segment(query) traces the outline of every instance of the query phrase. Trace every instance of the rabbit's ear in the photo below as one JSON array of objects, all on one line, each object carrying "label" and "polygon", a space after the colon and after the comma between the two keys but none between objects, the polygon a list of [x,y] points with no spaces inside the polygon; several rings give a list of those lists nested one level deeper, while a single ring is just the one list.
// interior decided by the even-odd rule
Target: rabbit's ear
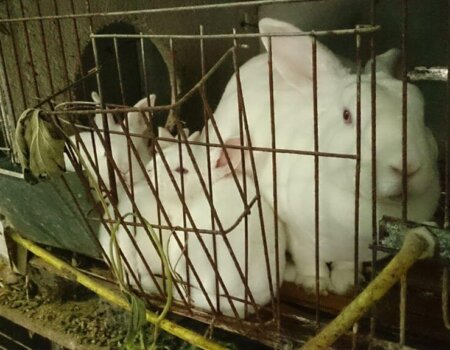
[{"label": "rabbit's ear", "polygon": [[[401,51],[397,48],[393,48],[381,54],[376,56],[376,72],[383,72],[391,76],[399,78],[399,71],[400,55]],[[369,60],[366,64],[364,70],[365,74],[370,74],[371,70],[372,60]]]},{"label": "rabbit's ear", "polygon": [[167,138],[174,138],[173,136],[166,128],[162,127],[158,127],[158,137]]},{"label": "rabbit's ear", "polygon": [[201,133],[200,131],[197,131],[193,132],[190,136],[188,133],[185,135],[189,135],[188,140],[189,141],[198,141],[200,137]]},{"label": "rabbit's ear", "polygon": [[[113,113],[106,113],[108,123],[108,127],[109,131],[120,132],[124,131],[123,130],[121,123],[116,121],[117,116],[116,115],[115,117]],[[94,121],[97,126],[100,130],[104,130],[103,119],[103,114],[98,112],[95,116]],[[99,95],[96,91],[92,91],[91,93],[91,97],[94,102],[98,105],[102,104],[101,103],[101,100]],[[97,106],[98,108],[101,106]]]},{"label": "rabbit's ear", "polygon": [[[114,115],[111,113],[106,113],[109,131],[121,131],[122,129],[120,123],[115,122]],[[100,130],[104,130],[103,119],[103,114],[101,113],[97,113],[94,118],[94,121],[96,125]]]},{"label": "rabbit's ear", "polygon": [[98,104],[100,104],[101,100],[100,102],[100,97],[96,91],[92,91],[91,93],[91,97],[93,101],[94,102]]},{"label": "rabbit's ear", "polygon": [[[155,94],[151,94],[147,97],[145,97],[138,101],[134,106],[134,107],[141,108],[149,107],[153,107],[155,106],[156,96]],[[149,104],[150,101],[150,106]]]},{"label": "rabbit's ear", "polygon": [[[175,138],[166,128],[162,127],[158,127],[158,137],[164,138],[175,139]],[[174,142],[160,140],[158,141],[161,148],[162,149],[164,149],[177,144]]]},{"label": "rabbit's ear", "polygon": [[[132,112],[128,114],[128,124],[130,132],[137,133],[141,133],[147,128],[147,124],[142,113],[136,112]],[[144,97],[135,104],[134,107],[138,108],[155,107],[156,96],[155,94],[151,94],[147,97]],[[145,113],[145,117],[149,114]]]},{"label": "rabbit's ear", "polygon": [[[225,143],[225,148],[218,150],[218,155],[216,159],[215,165],[215,169],[221,170],[221,173],[223,176],[231,172],[231,168],[235,169],[235,170],[239,168],[241,164],[242,159],[241,158],[241,149],[237,148],[229,148],[226,146],[241,146],[240,137],[228,139]],[[229,165],[226,157],[225,151],[227,153],[229,158],[231,162],[231,165]]]},{"label": "rabbit's ear", "polygon": [[186,127],[182,129],[185,134],[185,135],[189,137],[190,133],[190,132],[189,128]]},{"label": "rabbit's ear", "polygon": [[[299,36],[273,36],[271,41],[272,45],[272,55],[274,67],[283,77],[287,82],[296,87],[306,79],[311,81],[313,77],[313,39],[309,36]],[[317,71],[319,77],[339,74],[345,71],[340,61],[328,48],[317,42]],[[300,29],[288,23],[268,18],[264,18],[259,21],[259,31],[263,34],[304,34]],[[262,41],[267,51],[269,50],[269,41],[267,37],[262,37]]]}]

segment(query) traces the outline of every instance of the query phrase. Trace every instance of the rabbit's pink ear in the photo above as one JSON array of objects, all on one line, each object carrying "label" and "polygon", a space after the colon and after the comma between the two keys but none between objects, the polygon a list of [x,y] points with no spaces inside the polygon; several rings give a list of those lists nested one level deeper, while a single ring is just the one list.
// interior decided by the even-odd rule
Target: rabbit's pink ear
[{"label": "rabbit's pink ear", "polygon": [[[240,167],[242,159],[241,158],[241,149],[237,148],[230,148],[226,146],[241,146],[240,137],[235,138],[229,139],[225,142],[225,147],[219,151],[217,159],[215,164],[215,168],[223,170],[224,174],[231,172],[231,168],[236,169]],[[229,158],[232,165],[229,165],[226,155],[227,153]]]},{"label": "rabbit's pink ear", "polygon": [[[263,34],[285,34],[289,36],[273,36],[271,41],[272,45],[272,56],[274,67],[283,77],[289,83],[294,86],[297,86],[307,79],[312,81],[313,75],[313,39],[309,36],[305,35],[300,29],[288,23],[270,18],[264,18],[259,21],[259,32]],[[317,41],[317,71],[319,77],[334,76],[342,71],[342,65],[338,58],[327,48]],[[262,41],[267,51],[269,51],[269,41],[268,37],[262,37]],[[294,37],[290,34],[299,34]]]},{"label": "rabbit's pink ear", "polygon": [[[397,48],[393,48],[381,54],[376,56],[376,72],[383,72],[396,78],[401,80],[401,76],[400,57],[401,51]],[[372,60],[369,60],[366,64],[364,70],[365,73],[369,74],[371,71]]]}]

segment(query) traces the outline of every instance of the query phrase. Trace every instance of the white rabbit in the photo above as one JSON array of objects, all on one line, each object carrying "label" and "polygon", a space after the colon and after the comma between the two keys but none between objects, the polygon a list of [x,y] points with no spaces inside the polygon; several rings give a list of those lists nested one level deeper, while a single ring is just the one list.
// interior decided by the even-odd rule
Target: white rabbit
[{"label": "white rabbit", "polygon": [[[130,284],[134,286],[141,285],[143,289],[150,293],[163,290],[163,283],[160,277],[164,268],[157,248],[143,226],[146,222],[142,222],[138,216],[129,215],[123,219],[127,224],[128,231],[123,225],[118,226],[116,233],[116,237],[117,245],[128,262],[129,266],[121,259],[123,267],[127,273]],[[158,205],[154,195],[149,186],[145,180],[140,180],[134,184],[134,201],[141,215],[151,224],[158,224]],[[119,191],[119,197],[117,209],[121,216],[134,212],[132,202],[123,191]],[[99,240],[102,247],[111,260],[111,241],[110,234],[105,226],[101,225],[99,235]],[[164,248],[171,232],[163,229],[159,230],[155,228],[154,231],[158,237],[158,242]],[[168,225],[162,214],[161,217],[160,225]],[[129,272],[130,267],[133,271],[136,277],[131,276]],[[114,259],[117,265],[118,256],[114,253]],[[133,221],[140,225],[136,227]],[[159,288],[155,285],[158,282]],[[154,278],[150,275],[153,274]]]},{"label": "white rabbit", "polygon": [[[170,240],[168,249],[170,262],[176,276],[189,285],[185,289],[185,294],[196,307],[209,311],[213,309],[227,315],[245,317],[245,300],[249,303],[248,313],[256,312],[246,292],[251,294],[256,305],[263,306],[278,292],[277,277],[277,259],[278,265],[279,281],[283,279],[285,260],[285,235],[283,223],[278,222],[278,240],[274,232],[274,213],[269,203],[262,198],[259,199],[263,216],[267,249],[265,254],[258,202],[254,202],[245,217],[238,220],[246,208],[222,149],[210,149],[212,195],[213,203],[219,222],[211,217],[211,208],[203,189],[186,145],[184,143],[181,147],[182,162],[180,162],[179,145],[165,148],[163,154],[180,189],[183,177],[184,191],[184,198],[188,211],[184,215],[181,209],[173,215],[174,225],[200,231],[200,233],[191,231],[186,233],[180,228]],[[207,150],[203,145],[189,145],[209,192]],[[256,195],[254,180],[237,173],[238,181],[242,189],[245,180],[247,203],[251,203]],[[228,148],[227,151],[234,169],[239,167],[241,160],[241,150]],[[172,183],[164,181],[160,188],[163,197],[176,195]],[[168,171],[158,154],[155,159],[156,168],[162,178],[167,179]],[[227,231],[226,235],[205,233],[201,230],[221,230]],[[239,139],[229,140],[228,145],[237,145]],[[226,295],[225,288],[231,298],[236,314]],[[246,223],[248,227],[247,245],[245,229]],[[197,135],[193,134],[188,140],[193,141]],[[218,274],[223,281],[218,283]],[[218,273],[213,269],[216,264]],[[177,242],[176,236],[181,243]]]},{"label": "white rabbit", "polygon": [[[130,158],[128,154],[128,141],[126,135],[124,134],[125,130],[121,123],[116,123],[112,113],[106,113],[110,134],[111,156],[128,184],[131,180],[130,167],[133,171],[133,182],[138,180],[143,177],[143,173],[130,145]],[[79,151],[84,158],[90,172],[97,178],[95,169],[109,191],[110,188],[107,153],[98,134],[94,131],[93,133],[89,132],[81,132],[79,136],[86,149],[86,152],[81,144],[79,147]],[[147,127],[142,115],[138,112],[130,112],[127,114],[128,124],[128,129],[130,133],[143,135]],[[140,158],[145,166],[151,158],[148,143],[148,138],[137,136],[131,136],[130,138],[133,143]],[[150,100],[150,105],[154,106],[156,96],[152,94],[148,99],[144,98],[137,102],[134,107],[141,108],[148,107],[148,100]],[[103,117],[100,113],[95,115],[94,121],[98,129],[103,131]],[[75,171],[72,163],[65,153],[65,158],[66,170],[71,171]],[[91,96],[94,102],[100,104],[100,98],[96,92],[92,92]],[[77,144],[76,134],[70,137],[72,143]],[[120,188],[120,182],[116,175],[116,183]],[[104,132],[100,131],[103,139],[106,143]],[[90,157],[92,161],[88,159]]]},{"label": "white rabbit", "polygon": [[[117,245],[128,262],[129,266],[122,260],[122,264],[127,273],[130,284],[134,286],[140,284],[146,292],[155,293],[164,290],[164,283],[161,277],[163,273],[163,265],[157,247],[153,242],[143,225],[151,224],[168,226],[168,223],[145,177],[134,183],[134,202],[140,213],[147,222],[143,221],[136,215],[129,215],[134,212],[132,201],[123,188],[118,193],[118,201],[117,210],[124,219],[127,223],[128,230],[122,225],[117,227],[116,235]],[[102,224],[98,236],[100,244],[107,255],[111,260],[111,240],[109,230]],[[166,254],[167,242],[171,234],[171,230],[153,228],[158,238],[158,242]],[[179,204],[179,200],[172,203],[160,196],[163,207],[169,217],[175,212],[180,212],[172,207]],[[165,128],[158,128],[158,137],[175,139]],[[158,141],[162,149],[175,144],[169,141]],[[150,174],[149,180],[154,184],[156,179]],[[189,134],[189,129],[183,129],[185,133]],[[132,269],[135,277],[130,274],[130,268]],[[116,262],[119,257],[114,254],[114,258]]]},{"label": "white rabbit", "polygon": [[[279,216],[286,225],[288,236],[288,248],[294,260],[296,273],[291,278],[308,289],[315,290],[315,214],[319,220],[319,257],[320,291],[332,290],[343,294],[354,284],[355,185],[356,161],[352,159],[320,156],[318,160],[319,172],[319,213],[315,213],[315,164],[313,155],[277,153],[277,180]],[[314,124],[312,54],[313,39],[288,23],[266,18],[259,22],[260,33],[297,33],[304,36],[272,36],[274,112],[276,149],[314,151]],[[391,50],[377,57],[376,96],[376,150],[377,218],[386,215],[401,217],[402,210],[402,82],[391,76],[397,51]],[[357,94],[357,75],[344,67],[331,51],[317,42],[318,149],[321,153],[356,154]],[[408,84],[407,114],[407,139],[408,220],[428,221],[435,211],[440,191],[437,167],[437,148],[433,135],[424,122],[424,101],[417,86]],[[264,53],[248,61],[240,69],[244,103],[250,131],[251,146],[272,147],[268,53]],[[370,62],[361,76],[361,141],[359,209],[359,261],[371,260],[372,224],[371,83]],[[236,76],[232,76],[214,114],[220,133],[225,141],[239,134],[239,107],[237,100]],[[254,151],[257,173],[264,197],[272,199],[273,188],[272,153]],[[213,127],[209,124],[211,139],[217,141]],[[268,38],[263,38],[264,45],[268,48]],[[331,274],[326,263],[332,263]]]}]

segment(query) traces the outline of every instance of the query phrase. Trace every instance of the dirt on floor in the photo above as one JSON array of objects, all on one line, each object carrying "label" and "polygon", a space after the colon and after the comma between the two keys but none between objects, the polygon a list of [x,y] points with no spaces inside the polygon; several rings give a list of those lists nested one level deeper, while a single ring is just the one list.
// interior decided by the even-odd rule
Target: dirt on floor
[{"label": "dirt on floor", "polygon": [[[62,281],[56,283],[46,274],[42,274],[48,285],[43,287],[31,281],[31,278],[26,278],[11,271],[8,266],[0,261],[0,307],[4,310],[12,310],[21,316],[12,321],[19,324],[21,319],[26,319],[28,324],[38,324],[40,329],[52,330],[48,332],[36,332],[56,343],[75,349],[97,350],[104,349],[124,349],[123,345],[127,336],[129,321],[129,313],[103,300],[88,290],[70,281],[72,287],[61,286]],[[165,332],[161,331],[158,336],[156,349],[162,349],[193,350],[197,348]],[[136,338],[133,343],[128,345],[127,350],[148,349],[153,342],[152,337],[154,330],[152,325],[147,324]],[[202,333],[207,332],[208,327],[192,320],[173,315],[168,315],[171,320]],[[241,348],[232,343],[237,340],[236,336],[218,330],[214,333],[220,338],[214,340],[228,348],[233,349]],[[246,349],[260,349],[265,347],[242,338],[239,343],[245,344]],[[65,295],[61,296],[54,292],[49,292],[49,285],[57,285],[59,290],[63,290]],[[24,327],[28,328],[26,324],[20,324]],[[68,343],[76,345],[63,345]]]},{"label": "dirt on floor", "polygon": [[[100,348],[117,349],[122,345],[127,334],[129,317],[128,313],[104,301],[93,294],[86,291],[81,294],[77,291],[76,299],[72,299],[66,295],[64,299],[56,298],[51,294],[45,293],[40,293],[34,284],[24,277],[13,273],[7,266],[0,264],[0,305],[19,311],[25,315],[29,321],[38,323],[52,330],[52,334],[62,334],[72,338],[77,344],[93,345]],[[170,349],[174,344],[178,349],[178,339],[171,337]],[[157,343],[168,341],[164,333]],[[150,325],[145,330],[144,334],[151,334]],[[144,339],[147,344],[149,339]],[[137,345],[140,340],[136,340]]]}]

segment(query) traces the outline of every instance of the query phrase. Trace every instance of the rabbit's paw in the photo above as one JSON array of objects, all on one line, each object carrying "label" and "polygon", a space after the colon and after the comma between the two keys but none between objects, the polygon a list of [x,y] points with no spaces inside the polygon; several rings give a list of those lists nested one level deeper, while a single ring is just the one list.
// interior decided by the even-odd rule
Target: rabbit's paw
[{"label": "rabbit's paw", "polygon": [[[296,279],[296,283],[301,285],[308,293],[315,294],[317,289],[316,288],[316,276],[314,275],[297,275]],[[327,276],[320,276],[319,279],[319,293],[323,295],[324,295],[328,294],[328,290],[330,289],[331,282],[330,284],[330,278]]]},{"label": "rabbit's paw", "polygon": [[296,280],[297,272],[295,266],[292,262],[286,262],[285,270],[284,275],[284,280],[288,282],[295,282]]},{"label": "rabbit's paw", "polygon": [[[353,289],[355,284],[354,275],[354,264],[349,262],[347,263],[333,263],[331,270],[330,279],[331,284],[330,287],[330,291],[336,294],[342,295],[347,293]],[[358,275],[359,280],[363,280],[363,276],[360,272]]]}]

